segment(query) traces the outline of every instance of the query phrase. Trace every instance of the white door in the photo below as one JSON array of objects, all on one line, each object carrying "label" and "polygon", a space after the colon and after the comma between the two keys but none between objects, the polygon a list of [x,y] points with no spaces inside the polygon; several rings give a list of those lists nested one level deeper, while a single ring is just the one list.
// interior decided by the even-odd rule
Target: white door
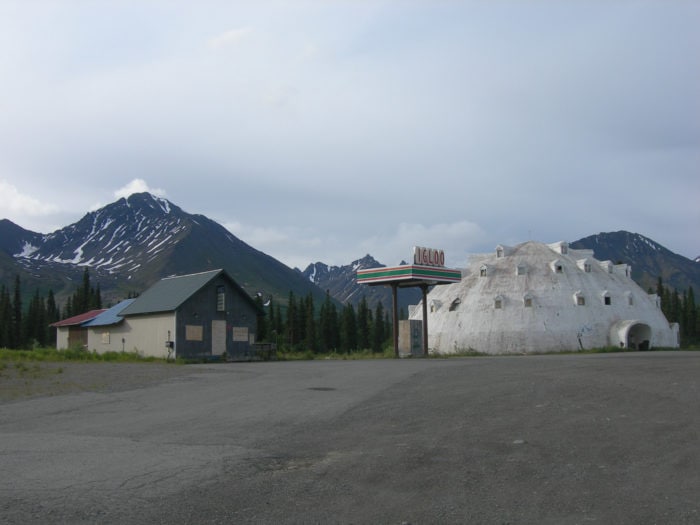
[{"label": "white door", "polygon": [[222,356],[226,351],[226,320],[212,320],[212,347],[211,352],[212,356]]}]

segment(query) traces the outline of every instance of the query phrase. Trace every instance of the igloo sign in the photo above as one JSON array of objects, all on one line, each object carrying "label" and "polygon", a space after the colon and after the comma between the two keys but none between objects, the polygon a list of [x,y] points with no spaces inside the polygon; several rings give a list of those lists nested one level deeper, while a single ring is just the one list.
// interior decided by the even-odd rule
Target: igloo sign
[{"label": "igloo sign", "polygon": [[443,250],[416,246],[413,248],[414,256],[414,264],[418,265],[440,267],[445,267],[445,255]]}]

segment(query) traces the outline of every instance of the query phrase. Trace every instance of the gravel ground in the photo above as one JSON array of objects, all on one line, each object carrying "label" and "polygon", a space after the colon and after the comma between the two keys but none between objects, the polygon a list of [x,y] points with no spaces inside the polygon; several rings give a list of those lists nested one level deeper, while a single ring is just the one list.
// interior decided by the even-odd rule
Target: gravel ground
[{"label": "gravel ground", "polygon": [[[588,523],[630,525],[700,525],[700,447],[700,352],[641,352],[619,354],[358,361],[319,361],[185,365],[97,363],[69,364],[60,374],[48,366],[11,372],[34,386],[27,396],[0,404],[0,525],[63,523],[72,525],[281,523],[490,524],[584,525]],[[67,395],[55,395],[58,388],[72,389]],[[48,383],[44,395],[39,392],[43,380]]]},{"label": "gravel ground", "polygon": [[129,390],[150,386],[169,379],[189,374],[193,371],[185,365],[157,363],[66,362],[0,362],[0,403],[4,403],[31,398],[59,395],[82,392],[113,392]]}]

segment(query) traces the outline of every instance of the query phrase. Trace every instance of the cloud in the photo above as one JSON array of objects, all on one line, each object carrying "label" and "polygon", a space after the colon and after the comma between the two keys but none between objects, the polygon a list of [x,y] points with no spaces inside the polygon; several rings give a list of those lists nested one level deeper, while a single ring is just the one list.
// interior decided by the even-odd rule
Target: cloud
[{"label": "cloud", "polygon": [[427,225],[416,223],[400,223],[395,232],[388,235],[371,237],[362,241],[361,245],[365,252],[371,254],[380,262],[391,266],[400,263],[393,259],[400,255],[405,261],[410,261],[413,246],[423,246],[445,250],[447,266],[465,266],[468,255],[473,246],[482,243],[487,236],[482,227],[473,222],[463,220],[450,223],[442,223]]},{"label": "cloud", "polygon": [[209,39],[207,43],[210,48],[216,50],[231,46],[235,46],[249,37],[252,33],[252,29],[245,27],[230,30]]},{"label": "cloud", "polygon": [[44,216],[50,215],[59,211],[59,208],[55,205],[43,203],[39,200],[22,193],[13,185],[4,180],[0,180],[0,195],[2,195],[3,206],[13,215]]},{"label": "cloud", "polygon": [[247,225],[237,221],[221,222],[223,226],[240,239],[255,248],[275,258],[291,268],[297,267],[303,270],[310,262],[310,250],[315,249],[322,245],[323,241],[312,229],[293,226],[257,226]]},{"label": "cloud", "polygon": [[148,184],[142,179],[136,178],[123,187],[114,192],[115,199],[126,198],[135,193],[140,193],[147,192],[160,197],[165,197],[166,193],[165,190],[157,188],[149,188]]}]

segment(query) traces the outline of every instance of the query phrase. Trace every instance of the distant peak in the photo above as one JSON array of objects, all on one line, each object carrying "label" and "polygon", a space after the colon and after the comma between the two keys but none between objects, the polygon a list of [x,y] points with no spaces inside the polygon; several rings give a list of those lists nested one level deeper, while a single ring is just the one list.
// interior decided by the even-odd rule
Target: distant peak
[{"label": "distant peak", "polygon": [[126,206],[130,208],[140,208],[147,207],[153,209],[162,211],[165,214],[170,214],[176,206],[166,199],[147,192],[140,193],[134,193],[125,198],[124,197],[114,204],[118,204],[123,201]]}]

